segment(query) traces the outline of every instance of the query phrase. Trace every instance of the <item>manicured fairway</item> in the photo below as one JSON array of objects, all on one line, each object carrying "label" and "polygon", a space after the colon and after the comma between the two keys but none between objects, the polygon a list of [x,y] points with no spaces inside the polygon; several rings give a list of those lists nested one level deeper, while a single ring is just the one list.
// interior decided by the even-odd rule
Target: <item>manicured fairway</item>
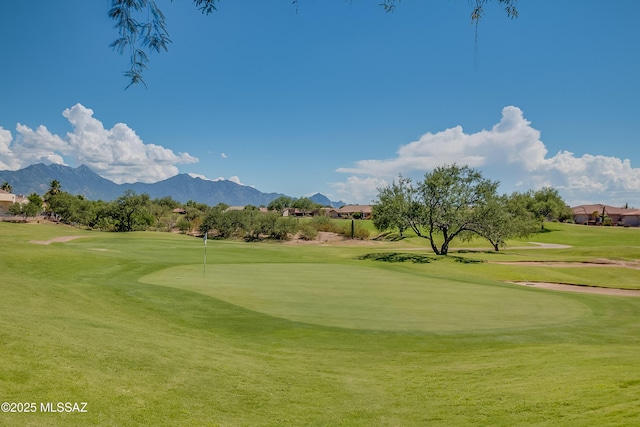
[{"label": "manicured fairway", "polygon": [[258,263],[254,264],[211,264],[206,276],[202,265],[173,267],[142,277],[141,282],[195,291],[251,310],[286,319],[320,325],[359,329],[438,332],[494,330],[559,324],[575,320],[589,312],[588,307],[559,293],[533,292],[525,288],[508,287],[451,280],[437,277],[421,276],[367,266],[324,263]]},{"label": "manicured fairway", "polygon": [[[461,253],[440,259],[418,249],[422,241],[329,246],[210,241],[205,275],[202,239],[165,233],[99,233],[46,224],[0,224],[0,402],[36,403],[37,412],[0,412],[0,426],[455,426],[625,426],[640,425],[640,298],[556,292],[505,284],[504,280],[558,280],[579,283],[637,286],[637,270],[609,269],[548,269],[493,264],[479,261],[585,261],[608,258],[631,261],[640,259],[639,231],[554,225],[536,240],[572,244],[572,249]],[[85,413],[43,411],[47,403],[87,403]],[[71,235],[84,237],[46,245],[30,243]],[[411,263],[417,254],[423,256],[422,263]]]}]

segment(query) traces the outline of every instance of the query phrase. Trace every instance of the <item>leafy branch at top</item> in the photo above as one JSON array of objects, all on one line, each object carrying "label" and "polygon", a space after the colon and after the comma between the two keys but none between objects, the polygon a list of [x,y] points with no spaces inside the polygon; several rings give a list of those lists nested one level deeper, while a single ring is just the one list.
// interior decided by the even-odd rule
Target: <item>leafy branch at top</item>
[{"label": "leafy branch at top", "polygon": [[[129,70],[123,73],[129,81],[128,87],[138,84],[146,85],[142,76],[147,67],[150,53],[155,52],[167,51],[171,40],[168,34],[164,15],[153,0],[111,0],[111,7],[108,13],[109,18],[115,21],[114,28],[117,30],[119,37],[109,45],[120,54],[128,54],[130,61]],[[476,38],[477,36],[477,27],[484,14],[484,6],[491,1],[497,1],[510,18],[518,18],[518,12],[516,6],[517,0],[469,0],[473,7],[471,14],[471,20],[476,26]],[[217,5],[221,0],[193,0],[194,5],[203,14],[208,15],[217,10]],[[393,12],[400,0],[381,0],[380,6],[388,13]],[[297,10],[299,0],[290,0]]]}]

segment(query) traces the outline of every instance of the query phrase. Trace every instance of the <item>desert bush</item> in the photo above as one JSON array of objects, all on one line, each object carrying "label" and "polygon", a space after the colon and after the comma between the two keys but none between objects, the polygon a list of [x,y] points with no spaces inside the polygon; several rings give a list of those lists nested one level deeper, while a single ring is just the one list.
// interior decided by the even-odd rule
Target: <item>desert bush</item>
[{"label": "desert bush", "polygon": [[281,217],[277,217],[275,223],[274,228],[271,233],[271,237],[275,239],[282,240],[288,239],[290,235],[295,234],[298,228],[298,222],[295,218]]},{"label": "desert bush", "polygon": [[314,216],[309,223],[312,226],[318,231],[327,232],[339,232],[338,228],[334,222],[329,217],[325,216]]},{"label": "desert bush", "polygon": [[180,232],[184,234],[188,233],[191,229],[192,226],[190,222],[184,219],[180,219],[177,223],[176,225]]},{"label": "desert bush", "polygon": [[[354,222],[353,225],[354,225],[353,232],[353,237],[357,239],[368,239],[370,235],[370,231],[363,226],[363,225],[358,222]],[[339,234],[347,238],[352,238],[352,222],[347,222],[339,229],[338,234]]]},{"label": "desert bush", "polygon": [[300,238],[304,240],[312,240],[316,238],[318,234],[318,230],[315,228],[313,224],[309,223],[305,223],[300,226]]}]

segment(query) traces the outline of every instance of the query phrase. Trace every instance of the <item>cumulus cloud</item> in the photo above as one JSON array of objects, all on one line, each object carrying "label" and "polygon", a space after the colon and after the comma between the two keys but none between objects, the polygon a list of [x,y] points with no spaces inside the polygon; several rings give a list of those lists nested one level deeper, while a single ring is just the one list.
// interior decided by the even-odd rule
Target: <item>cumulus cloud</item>
[{"label": "cumulus cloud", "polygon": [[369,177],[360,178],[356,176],[349,176],[345,182],[333,183],[331,187],[335,188],[337,193],[346,198],[351,202],[366,203],[371,203],[376,196],[379,188],[387,186],[389,182],[383,178]]},{"label": "cumulus cloud", "polygon": [[193,178],[198,178],[204,180],[212,181],[216,181],[220,179],[211,179],[205,176],[205,175],[193,173],[188,173],[189,176]]},{"label": "cumulus cloud", "polygon": [[11,132],[7,130],[0,126],[0,170],[14,170],[19,168],[19,162],[16,158],[12,151],[9,147],[13,139]]},{"label": "cumulus cloud", "polygon": [[223,152],[220,154],[221,158],[225,159],[229,157],[228,156],[226,153]]},{"label": "cumulus cloud", "polygon": [[237,176],[231,176],[228,180],[235,183],[239,185],[245,185],[239,180],[241,179]]},{"label": "cumulus cloud", "polygon": [[240,185],[246,185],[244,184],[243,184],[238,176],[232,176],[228,178],[223,177],[221,176],[214,179],[209,178],[204,175],[200,174],[190,173],[188,175],[194,178],[199,178],[204,180],[215,181],[230,181]]},{"label": "cumulus cloud", "polygon": [[244,184],[243,184],[238,176],[232,176],[228,178],[225,178],[221,176],[214,179],[209,178],[204,175],[200,174],[192,173],[188,173],[188,175],[194,178],[199,178],[204,180],[213,181],[230,181],[240,185],[246,185]]},{"label": "cumulus cloud", "polygon": [[514,106],[508,106],[503,109],[501,120],[490,129],[468,134],[459,126],[434,133],[426,133],[417,140],[400,147],[394,157],[386,159],[369,159],[357,161],[353,166],[338,168],[337,172],[350,174],[346,182],[333,184],[343,196],[362,202],[373,199],[377,193],[371,183],[377,180],[388,181],[401,174],[409,176],[417,172],[424,173],[440,165],[457,163],[461,165],[465,164],[484,171],[502,182],[506,192],[520,187],[524,190],[552,186],[557,187],[569,202],[605,202],[622,204],[640,190],[640,169],[632,167],[630,161],[606,156],[586,154],[578,158],[569,151],[562,151],[551,157],[547,156],[548,150],[540,139],[540,131],[533,128],[520,109]]},{"label": "cumulus cloud", "polygon": [[65,158],[79,164],[84,164],[100,175],[117,183],[134,182],[156,182],[178,174],[177,164],[196,163],[198,159],[186,153],[175,154],[172,150],[153,144],[145,144],[135,131],[123,123],[117,123],[110,129],[105,129],[102,122],[93,117],[94,111],[79,104],[63,111],[63,116],[69,121],[74,130],[63,137],[52,134],[43,124],[34,130],[21,124],[16,127],[17,135],[13,142],[10,132],[0,128],[0,168],[15,170],[35,163],[56,164],[66,164]]}]

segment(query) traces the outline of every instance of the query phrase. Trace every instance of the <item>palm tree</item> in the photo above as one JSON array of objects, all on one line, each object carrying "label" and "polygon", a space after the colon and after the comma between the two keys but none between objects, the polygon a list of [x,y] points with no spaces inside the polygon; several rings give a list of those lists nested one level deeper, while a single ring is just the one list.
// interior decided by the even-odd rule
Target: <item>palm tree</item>
[{"label": "palm tree", "polygon": [[5,181],[0,188],[1,189],[6,192],[9,193],[13,192],[12,191],[12,187],[9,183]]},{"label": "palm tree", "polygon": [[59,181],[57,180],[52,180],[50,183],[50,187],[48,191],[49,194],[54,195],[58,194],[61,190],[61,185]]}]

